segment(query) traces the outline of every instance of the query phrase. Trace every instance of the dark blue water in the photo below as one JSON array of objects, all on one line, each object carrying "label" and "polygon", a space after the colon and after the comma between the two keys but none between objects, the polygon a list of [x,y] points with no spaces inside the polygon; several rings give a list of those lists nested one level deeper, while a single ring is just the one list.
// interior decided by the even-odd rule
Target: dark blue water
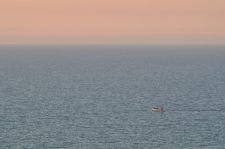
[{"label": "dark blue water", "polygon": [[[0,46],[0,149],[47,149],[51,148],[92,149],[178,149],[184,148],[191,149],[223,149],[225,144],[225,46]],[[152,106],[164,104],[165,113],[155,113],[151,111]]]}]

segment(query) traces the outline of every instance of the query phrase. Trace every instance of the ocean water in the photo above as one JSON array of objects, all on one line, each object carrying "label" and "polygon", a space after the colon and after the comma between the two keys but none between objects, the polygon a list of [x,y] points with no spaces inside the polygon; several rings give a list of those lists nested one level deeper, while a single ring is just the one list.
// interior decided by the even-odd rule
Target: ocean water
[{"label": "ocean water", "polygon": [[[118,46],[100,46],[94,45],[84,46],[53,46],[0,46],[0,149],[106,149],[223,149],[225,145],[225,46],[167,46],[163,45],[153,46]],[[155,105],[164,105],[165,113],[155,113],[150,110]]]}]

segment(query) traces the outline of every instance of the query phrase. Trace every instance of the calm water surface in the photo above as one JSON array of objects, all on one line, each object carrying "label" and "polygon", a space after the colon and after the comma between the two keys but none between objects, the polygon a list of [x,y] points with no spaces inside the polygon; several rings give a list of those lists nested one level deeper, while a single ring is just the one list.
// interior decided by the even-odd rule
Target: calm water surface
[{"label": "calm water surface", "polygon": [[[63,46],[0,46],[0,149],[67,149],[152,149],[224,149],[225,143],[225,46]],[[165,113],[155,113],[151,111],[152,106],[164,104]]]}]

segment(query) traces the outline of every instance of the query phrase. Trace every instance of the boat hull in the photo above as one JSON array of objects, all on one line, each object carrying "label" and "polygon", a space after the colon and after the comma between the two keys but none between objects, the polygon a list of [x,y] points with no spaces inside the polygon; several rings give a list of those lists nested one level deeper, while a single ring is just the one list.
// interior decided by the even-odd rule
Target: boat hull
[{"label": "boat hull", "polygon": [[154,107],[153,109],[152,107],[152,112],[163,112],[163,107]]}]

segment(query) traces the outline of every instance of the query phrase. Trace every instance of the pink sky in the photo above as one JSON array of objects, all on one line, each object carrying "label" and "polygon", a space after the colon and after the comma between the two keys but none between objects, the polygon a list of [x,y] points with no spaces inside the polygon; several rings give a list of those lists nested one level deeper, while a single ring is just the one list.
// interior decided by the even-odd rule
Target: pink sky
[{"label": "pink sky", "polygon": [[0,43],[67,43],[71,44],[88,43],[210,43],[225,43],[225,0],[5,0],[0,2]]}]

